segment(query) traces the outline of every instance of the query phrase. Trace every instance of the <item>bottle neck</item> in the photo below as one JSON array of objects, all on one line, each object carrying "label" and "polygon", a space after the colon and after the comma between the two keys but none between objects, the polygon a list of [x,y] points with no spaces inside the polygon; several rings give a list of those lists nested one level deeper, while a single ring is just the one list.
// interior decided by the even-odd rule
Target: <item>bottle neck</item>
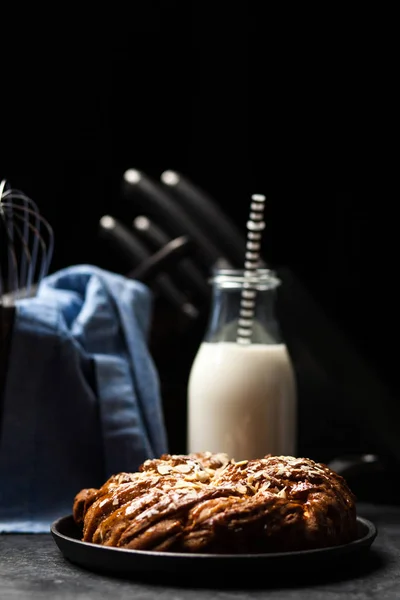
[{"label": "bottle neck", "polygon": [[[213,343],[220,342],[236,342],[238,337],[239,319],[243,288],[239,286],[233,288],[214,284],[209,322],[205,337],[205,341]],[[275,288],[262,290],[257,290],[255,298],[254,315],[252,322],[252,334],[250,340],[251,344],[278,344],[283,342],[275,314],[275,302],[276,292]]]}]

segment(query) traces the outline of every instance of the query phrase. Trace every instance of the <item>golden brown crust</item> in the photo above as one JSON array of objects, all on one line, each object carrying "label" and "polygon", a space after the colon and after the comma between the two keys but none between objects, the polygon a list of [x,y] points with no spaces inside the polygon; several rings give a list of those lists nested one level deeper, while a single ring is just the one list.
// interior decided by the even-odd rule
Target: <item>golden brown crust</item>
[{"label": "golden brown crust", "polygon": [[171,551],[228,553],[286,551],[330,546],[349,542],[356,537],[356,518],[355,499],[343,478],[324,465],[308,459],[283,456],[267,456],[262,459],[236,462],[223,455],[206,452],[188,455],[167,455],[144,462],[137,473],[121,473],[112,477],[98,490],[90,489],[79,492],[75,498],[73,512],[75,521],[83,525],[83,540],[104,545],[139,549]]}]

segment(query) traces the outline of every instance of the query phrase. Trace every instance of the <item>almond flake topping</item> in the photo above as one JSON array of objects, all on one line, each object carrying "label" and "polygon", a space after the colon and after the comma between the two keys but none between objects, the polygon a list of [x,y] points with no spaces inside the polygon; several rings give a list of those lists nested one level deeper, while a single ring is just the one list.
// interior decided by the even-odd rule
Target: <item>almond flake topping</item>
[{"label": "almond flake topping", "polygon": [[189,473],[192,469],[192,467],[188,464],[178,464],[180,465],[176,465],[173,470],[182,473]]},{"label": "almond flake topping", "polygon": [[162,465],[158,465],[157,468],[158,473],[162,475],[166,475],[171,471],[171,467],[169,465],[165,465],[161,464]]}]

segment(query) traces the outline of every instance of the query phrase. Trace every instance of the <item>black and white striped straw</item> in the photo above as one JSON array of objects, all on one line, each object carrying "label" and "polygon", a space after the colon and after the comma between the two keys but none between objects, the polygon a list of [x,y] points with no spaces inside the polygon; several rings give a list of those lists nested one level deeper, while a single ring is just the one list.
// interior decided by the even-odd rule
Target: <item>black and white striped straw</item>
[{"label": "black and white striped straw", "polygon": [[249,219],[247,223],[247,237],[244,267],[244,281],[241,298],[237,334],[237,343],[244,345],[251,343],[257,291],[256,286],[251,282],[255,280],[260,263],[260,254],[262,234],[265,227],[264,216],[264,209],[266,197],[261,194],[252,194],[251,199]]}]

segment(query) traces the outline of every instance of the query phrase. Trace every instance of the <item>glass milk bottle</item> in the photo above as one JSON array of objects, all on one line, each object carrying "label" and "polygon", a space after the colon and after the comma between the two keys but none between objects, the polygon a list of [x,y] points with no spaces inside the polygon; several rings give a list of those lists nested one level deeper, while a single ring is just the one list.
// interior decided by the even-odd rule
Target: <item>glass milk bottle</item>
[{"label": "glass milk bottle", "polygon": [[[274,301],[276,290],[280,282],[275,273],[267,269],[257,269],[250,282],[244,270],[216,270],[212,278],[213,296],[208,327],[192,366],[188,384],[188,452],[224,452],[236,460],[259,458],[270,453],[274,455],[296,455],[297,406],[295,376],[290,357],[281,335],[275,315]],[[242,292],[249,287],[256,291],[254,313],[250,343],[242,344],[237,341]]]}]

